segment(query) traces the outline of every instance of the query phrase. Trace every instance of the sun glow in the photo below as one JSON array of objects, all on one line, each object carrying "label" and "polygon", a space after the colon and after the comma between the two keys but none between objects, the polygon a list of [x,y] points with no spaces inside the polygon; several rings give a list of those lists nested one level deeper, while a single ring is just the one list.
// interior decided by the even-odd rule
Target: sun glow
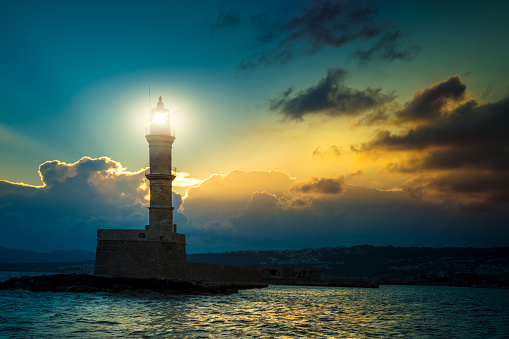
[{"label": "sun glow", "polygon": [[199,184],[204,181],[202,180],[188,177],[190,173],[182,172],[176,172],[176,178],[174,182],[173,181],[173,186],[184,187],[194,186]]},{"label": "sun glow", "polygon": [[160,124],[158,125],[163,125],[168,123],[168,113],[157,113],[153,118],[153,123]]}]

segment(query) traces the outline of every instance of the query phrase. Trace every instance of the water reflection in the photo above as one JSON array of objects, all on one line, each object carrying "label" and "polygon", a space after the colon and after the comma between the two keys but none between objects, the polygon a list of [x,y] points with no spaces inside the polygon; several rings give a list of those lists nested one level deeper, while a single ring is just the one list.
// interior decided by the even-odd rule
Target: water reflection
[{"label": "water reflection", "polygon": [[489,338],[509,336],[508,321],[506,306],[509,302],[508,290],[487,290],[467,288],[402,286],[384,286],[379,289],[272,286],[268,289],[243,291],[238,294],[227,296],[183,296],[83,294],[61,293],[34,293],[23,291],[0,292],[0,308],[11,310],[0,317],[0,336],[27,337],[33,336],[72,337],[186,337],[193,338],[248,337],[266,338],[283,337],[343,337],[354,338],[377,337],[450,337],[454,338],[467,337]]}]

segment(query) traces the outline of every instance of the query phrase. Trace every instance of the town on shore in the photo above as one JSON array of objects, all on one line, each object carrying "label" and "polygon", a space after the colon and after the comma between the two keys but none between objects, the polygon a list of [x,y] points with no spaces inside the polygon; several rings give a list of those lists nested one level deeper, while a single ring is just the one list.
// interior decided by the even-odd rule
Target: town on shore
[{"label": "town on shore", "polygon": [[[252,266],[260,268],[264,272],[271,272],[276,268],[281,272],[286,268],[306,268],[321,271],[322,281],[349,281],[354,280],[375,281],[379,284],[407,284],[494,287],[509,287],[509,248],[472,248],[450,247],[441,248],[419,247],[403,247],[360,245],[349,247],[333,247],[313,249],[289,250],[249,250],[221,253],[188,254],[187,261],[192,262],[245,267]],[[94,261],[88,260],[69,262],[9,263],[7,258],[0,259],[0,270],[5,271],[85,273],[93,273]]]}]

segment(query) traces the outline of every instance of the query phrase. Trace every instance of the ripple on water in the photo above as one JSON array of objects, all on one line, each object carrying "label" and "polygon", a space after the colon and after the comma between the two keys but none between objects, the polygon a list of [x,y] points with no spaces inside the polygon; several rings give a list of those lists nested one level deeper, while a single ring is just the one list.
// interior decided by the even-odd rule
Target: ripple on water
[{"label": "ripple on water", "polygon": [[431,338],[439,337],[456,338],[472,337],[483,338],[500,338],[509,337],[509,316],[506,308],[509,303],[509,291],[446,287],[399,286],[383,286],[378,289],[272,286],[267,289],[242,291],[238,294],[227,296],[185,296],[127,295],[53,293],[36,293],[24,291],[0,291],[0,309],[9,311],[0,314],[0,337],[24,338],[29,337],[66,337],[71,338],[94,337],[221,338],[271,338],[298,337],[309,338],[344,337],[351,338],[384,337],[406,338],[410,337]]}]

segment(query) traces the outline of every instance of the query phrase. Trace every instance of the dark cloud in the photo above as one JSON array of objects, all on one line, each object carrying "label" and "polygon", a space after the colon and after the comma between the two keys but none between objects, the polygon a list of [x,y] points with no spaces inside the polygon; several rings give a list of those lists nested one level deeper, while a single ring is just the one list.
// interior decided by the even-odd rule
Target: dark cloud
[{"label": "dark cloud", "polygon": [[[386,191],[344,184],[341,176],[334,178],[312,178],[304,182],[292,182],[288,176],[285,181],[288,189],[281,193],[281,186],[270,190],[270,185],[264,185],[269,190],[254,190],[247,196],[248,190],[232,199],[233,204],[223,206],[212,203],[223,198],[215,194],[216,189],[221,190],[223,185],[230,186],[237,185],[238,178],[233,178],[231,183],[228,175],[202,182],[203,187],[195,198],[191,189],[184,202],[185,212],[188,219],[185,230],[189,253],[246,249],[277,249],[333,246],[364,243],[414,246],[502,246],[506,241],[502,237],[509,235],[509,229],[502,226],[507,217],[492,213],[489,225],[480,224],[477,217],[466,218],[454,214],[426,201],[411,198],[410,191],[392,190]],[[260,179],[260,173],[236,171],[236,175],[246,180]],[[282,177],[282,173],[266,172],[263,176],[276,184]]]},{"label": "dark cloud", "polygon": [[294,184],[289,188],[289,192],[293,194],[325,194],[337,194],[342,192],[344,181],[344,176],[339,176],[336,178],[311,177],[308,181],[299,182]]},{"label": "dark cloud", "polygon": [[[97,228],[126,228],[143,229],[147,222],[147,200],[143,197],[148,194],[144,171],[126,172],[119,163],[105,157],[94,159],[85,157],[74,163],[70,164],[54,160],[40,164],[39,172],[44,185],[32,186],[0,181],[0,230],[3,235],[0,239],[0,246],[15,248],[28,248],[42,251],[60,249],[81,249],[94,250]],[[175,212],[175,222],[181,225],[186,222],[185,216]],[[177,210],[181,202],[180,196],[173,194],[173,204]]]},{"label": "dark cloud", "polygon": [[212,34],[216,33],[219,30],[231,30],[239,26],[242,21],[242,17],[238,10],[234,9],[230,10],[226,10],[225,7],[227,2],[223,2],[219,8],[219,13],[216,18],[214,23],[210,25],[210,30]]},{"label": "dark cloud", "polygon": [[492,82],[485,88],[477,92],[476,95],[479,99],[480,100],[484,102],[492,102],[496,101],[505,96],[506,93],[509,88],[509,86],[502,86],[504,87],[497,86]]},{"label": "dark cloud", "polygon": [[463,99],[464,97],[466,87],[462,82],[459,76],[456,75],[449,78],[448,80],[440,82],[421,92],[417,92],[413,99],[405,105],[403,109],[397,113],[397,120],[401,122],[412,121],[423,121],[436,119],[440,117],[445,105],[451,101],[457,101]]},{"label": "dark cloud", "polygon": [[421,51],[421,46],[415,45],[407,47],[400,45],[400,41],[404,36],[399,29],[393,32],[386,32],[380,37],[378,41],[367,49],[363,49],[359,48],[352,53],[352,57],[359,59],[362,64],[366,64],[376,59],[380,59],[392,61],[395,60],[404,60],[408,61],[413,59]]},{"label": "dark cloud", "polygon": [[397,115],[401,121],[413,124],[401,133],[395,133],[385,130],[379,131],[375,137],[354,150],[360,152],[391,152],[393,156],[401,153],[401,161],[386,165],[384,170],[391,172],[413,173],[417,175],[406,183],[405,187],[413,196],[417,197],[463,210],[496,209],[505,208],[509,203],[509,178],[506,174],[509,170],[509,134],[506,129],[509,124],[509,96],[499,101],[487,104],[479,103],[472,99],[461,101],[464,97],[465,87],[457,75],[418,93]]},{"label": "dark cloud", "polygon": [[278,24],[269,22],[269,13],[263,13],[254,16],[250,18],[250,23],[256,27],[257,31],[255,38],[255,41],[261,44],[266,43],[275,39],[277,35]]},{"label": "dark cloud", "polygon": [[[409,60],[419,52],[417,47],[405,48],[400,45],[400,41],[403,36],[399,30],[392,32],[392,27],[388,23],[377,20],[378,9],[370,2],[362,1],[326,1],[313,1],[306,7],[301,10],[300,15],[272,24],[268,23],[267,14],[262,14],[254,17],[250,20],[258,27],[262,27],[257,36],[257,40],[266,42],[276,40],[278,45],[256,53],[238,65],[238,70],[253,70],[260,66],[267,66],[273,64],[284,64],[299,54],[313,55],[326,46],[337,48],[343,47],[354,42],[372,44],[366,49],[356,51],[352,56],[366,62],[376,57],[381,59],[390,60],[400,59]],[[371,41],[378,38],[375,43]]]},{"label": "dark cloud", "polygon": [[[500,161],[506,154],[505,150],[509,142],[509,134],[505,132],[509,122],[509,96],[497,102],[488,104],[480,104],[473,100],[469,100],[458,106],[453,110],[446,113],[435,119],[432,123],[428,122],[407,129],[401,133],[392,133],[386,130],[378,132],[375,138],[361,146],[360,150],[365,151],[380,149],[400,151],[409,150],[419,150],[435,148],[434,152],[436,161],[445,161],[451,155],[450,161],[456,161],[460,164],[469,164],[476,166],[475,162],[470,160],[480,160],[485,157],[494,159],[493,164],[505,165],[506,161]],[[447,154],[445,147],[460,155]],[[464,157],[464,162],[458,161],[462,153]],[[478,166],[485,166],[485,159]],[[433,157],[427,160],[431,161]]]},{"label": "dark cloud", "polygon": [[355,116],[380,107],[393,101],[395,98],[394,93],[384,94],[380,88],[373,89],[369,87],[361,91],[345,86],[344,82],[347,71],[339,69],[329,69],[326,76],[320,80],[317,84],[292,96],[293,89],[290,88],[278,97],[270,101],[270,110],[281,112],[287,119],[302,120],[305,115],[317,114],[321,114],[332,117],[345,116]]},{"label": "dark cloud", "polygon": [[418,199],[440,204],[448,208],[465,212],[475,212],[492,211],[498,209],[509,210],[509,172],[505,171],[501,171],[495,172],[483,170],[468,170],[466,171],[449,171],[436,174],[425,174],[412,178],[405,183],[404,189],[414,197]]}]

